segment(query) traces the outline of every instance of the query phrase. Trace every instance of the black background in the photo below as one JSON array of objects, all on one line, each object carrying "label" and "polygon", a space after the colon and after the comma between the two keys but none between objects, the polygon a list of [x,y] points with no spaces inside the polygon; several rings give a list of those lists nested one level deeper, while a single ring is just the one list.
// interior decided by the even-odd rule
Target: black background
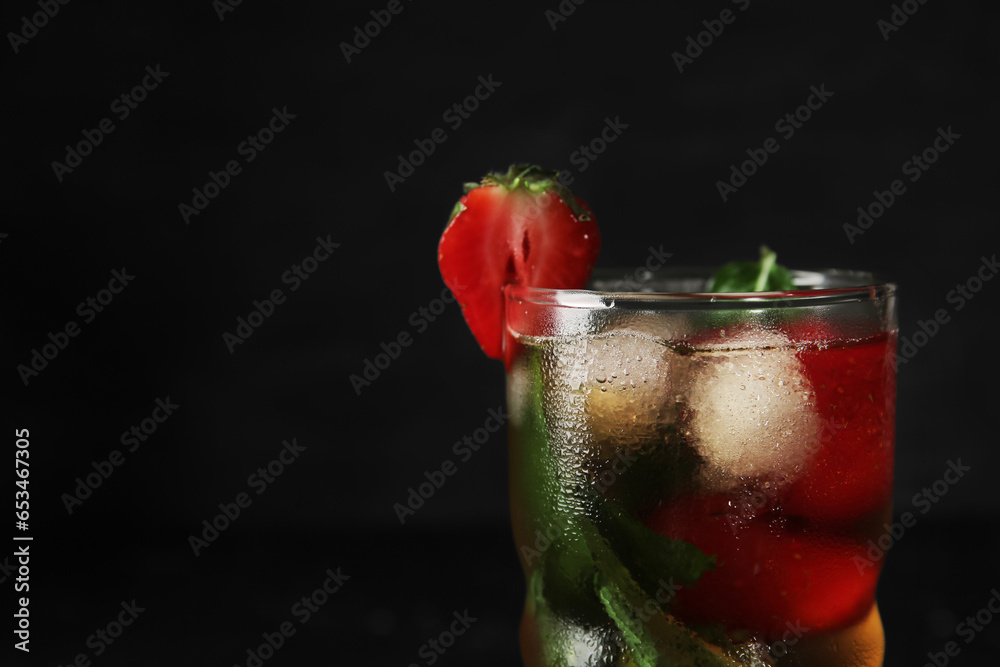
[{"label": "black background", "polygon": [[[503,402],[503,368],[481,354],[454,304],[420,332],[410,316],[442,295],[435,245],[462,183],[520,160],[566,169],[602,223],[602,267],[635,267],[660,246],[677,267],[751,258],[765,241],[792,267],[838,266],[879,270],[900,284],[900,334],[908,339],[941,308],[951,317],[899,371],[896,513],[914,509],[912,498],[958,459],[972,468],[893,548],[879,590],[890,665],[920,665],[952,639],[962,648],[953,665],[989,665],[1000,648],[1000,622],[989,626],[968,645],[955,634],[958,621],[982,608],[1000,582],[995,408],[998,397],[994,356],[998,283],[989,281],[960,310],[946,295],[997,252],[996,11],[986,2],[927,2],[886,40],[876,23],[891,16],[891,3],[702,3],[585,2],[553,27],[547,15],[558,2],[479,5],[409,3],[348,62],[341,47],[386,3],[242,3],[223,15],[206,1],[67,4],[16,51],[4,40],[0,274],[3,280],[4,432],[12,451],[14,427],[31,429],[31,659],[5,646],[3,664],[64,665],[83,652],[97,664],[246,664],[246,650],[292,617],[292,605],[338,567],[351,579],[267,664],[426,664],[419,648],[466,608],[477,621],[436,664],[518,665],[515,633],[524,589],[508,525],[504,433],[496,434],[403,526],[392,509],[434,469]],[[70,514],[63,498],[120,444],[120,437],[167,396],[180,407]],[[251,491],[252,505],[196,558],[187,540],[241,491]],[[779,140],[779,151],[723,203],[715,184],[770,136]],[[231,354],[222,336],[276,288],[288,299]],[[908,190],[852,244],[842,227],[899,177]],[[728,7],[737,18],[680,73],[671,55]],[[147,611],[98,657],[86,641],[132,598]],[[240,160],[241,172],[189,222],[177,209],[230,160]],[[17,369],[72,319],[82,330],[26,386]],[[949,126],[961,138],[912,184],[900,166]],[[440,126],[448,138],[392,191],[383,175]],[[307,449],[260,496],[246,482],[293,438]],[[349,380],[403,331],[414,341],[359,394]],[[116,128],[60,182],[52,167],[106,117]],[[313,251],[320,236],[341,245],[294,293],[281,275]],[[296,116],[250,164],[237,151],[241,142],[267,125],[276,107]],[[806,102],[812,85],[834,93],[791,138],[781,138],[774,123]],[[90,323],[76,311],[122,268],[136,278]],[[123,120],[110,107],[156,65],[170,74]],[[480,75],[501,83],[457,129],[441,115],[475,91]],[[571,155],[600,134],[608,118],[623,123],[621,135],[582,171]],[[19,32],[38,4],[5,3],[0,29]],[[15,575],[0,574],[0,588],[13,609]]]}]

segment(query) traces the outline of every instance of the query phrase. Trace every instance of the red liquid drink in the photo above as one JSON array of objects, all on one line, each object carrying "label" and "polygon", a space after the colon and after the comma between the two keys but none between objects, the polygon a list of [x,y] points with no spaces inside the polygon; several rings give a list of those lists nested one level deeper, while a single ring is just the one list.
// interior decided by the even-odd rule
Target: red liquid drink
[{"label": "red liquid drink", "polygon": [[691,543],[718,558],[715,569],[704,574],[695,588],[678,592],[675,613],[682,620],[698,623],[721,621],[733,630],[746,629],[773,642],[783,638],[792,625],[816,633],[844,628],[866,617],[874,604],[875,587],[883,561],[868,558],[868,540],[877,541],[891,515],[895,373],[887,361],[895,348],[895,339],[883,334],[879,339],[822,349],[811,346],[795,351],[815,394],[815,406],[821,427],[811,458],[796,480],[784,486],[742,486],[728,492],[674,498],[645,517],[645,523],[659,533]]},{"label": "red liquid drink", "polygon": [[508,289],[508,391],[511,416],[511,484],[514,533],[528,584],[521,648],[527,665],[881,665],[884,641],[874,591],[883,562],[873,549],[891,521],[896,341],[892,285],[780,294],[761,293],[752,302],[727,295],[615,295],[520,288]]}]

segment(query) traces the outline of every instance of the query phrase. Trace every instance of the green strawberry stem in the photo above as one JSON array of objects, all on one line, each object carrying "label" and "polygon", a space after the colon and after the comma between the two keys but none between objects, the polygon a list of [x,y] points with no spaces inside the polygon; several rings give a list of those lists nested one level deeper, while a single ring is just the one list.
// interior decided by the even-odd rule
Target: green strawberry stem
[{"label": "green strawberry stem", "polygon": [[492,172],[486,175],[479,184],[473,183],[465,183],[464,188],[466,193],[478,187],[495,186],[501,186],[511,192],[522,188],[535,195],[539,195],[548,191],[554,192],[571,210],[576,218],[581,221],[588,221],[592,218],[589,213],[565,185],[558,181],[559,172],[555,170],[547,170],[537,165],[524,163],[511,165],[506,173]]}]

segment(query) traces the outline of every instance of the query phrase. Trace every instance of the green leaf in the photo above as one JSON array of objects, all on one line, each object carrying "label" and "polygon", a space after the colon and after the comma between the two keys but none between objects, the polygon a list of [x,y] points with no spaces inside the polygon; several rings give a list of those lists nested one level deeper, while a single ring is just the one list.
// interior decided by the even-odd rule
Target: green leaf
[{"label": "green leaf", "polygon": [[567,648],[566,625],[563,619],[602,634],[619,635],[627,649],[628,664],[650,667],[673,665],[724,667],[737,664],[722,656],[723,651],[668,615],[670,600],[659,604],[662,612],[649,616],[642,611],[648,600],[656,600],[656,593],[666,584],[693,585],[704,571],[714,568],[715,559],[693,545],[658,534],[632,517],[630,513],[595,490],[583,473],[571,467],[558,466],[549,449],[543,394],[545,384],[539,351],[533,350],[527,360],[530,386],[525,404],[516,407],[521,411],[517,437],[522,447],[512,460],[520,478],[518,491],[538,531],[554,533],[555,538],[540,555],[529,581],[529,607],[534,610],[544,649],[553,665],[567,663],[560,657]]},{"label": "green leaf", "polygon": [[515,450],[512,463],[516,486],[513,490],[523,505],[523,511],[531,518],[532,528],[551,542],[540,554],[534,545],[519,545],[523,557],[531,557],[530,563],[542,577],[536,589],[545,597],[545,606],[557,614],[564,615],[582,623],[599,623],[605,619],[602,607],[593,590],[592,581],[593,561],[573,512],[564,503],[572,483],[559,474],[550,451],[544,412],[544,383],[540,350],[531,349],[526,360],[530,386],[524,404],[512,408],[518,411],[520,418],[511,428],[516,429],[515,439],[520,442],[520,450]]},{"label": "green leaf", "polygon": [[[738,664],[722,654],[720,647],[714,650],[697,634],[668,615],[670,600],[661,604],[656,596],[661,590],[669,596],[674,586],[683,583],[691,585],[706,571],[714,568],[716,557],[706,555],[695,546],[680,540],[672,540],[653,531],[624,513],[614,504],[595,492],[591,501],[594,507],[592,523],[588,517],[578,517],[582,532],[593,558],[596,570],[594,581],[595,590],[607,613],[619,630],[632,658],[639,667],[679,666],[720,667]],[[654,601],[660,610],[650,613],[648,601]]]},{"label": "green leaf", "polygon": [[620,629],[631,658],[641,667],[739,667],[739,663],[717,646],[710,646],[693,632],[670,616],[658,613],[645,618],[638,618],[636,611],[646,600],[639,589],[628,586],[622,586],[605,578],[602,571],[596,581],[600,597],[609,615]]},{"label": "green leaf", "polygon": [[[616,554],[600,541],[590,538],[588,543],[594,553],[597,570],[594,580],[596,591],[608,614],[618,628],[631,657],[639,667],[737,667],[738,663],[725,655],[720,647],[710,645],[663,610],[650,613],[646,603],[654,598],[630,576],[629,570]],[[586,525],[586,519],[580,521]]]},{"label": "green leaf", "polygon": [[689,444],[678,423],[668,423],[657,430],[659,444],[655,447],[644,447],[632,453],[636,459],[634,463],[625,467],[617,476],[614,484],[607,488],[605,495],[633,516],[642,516],[653,510],[662,499],[694,491],[697,472],[702,462],[695,448]]},{"label": "green leaf", "polygon": [[717,292],[785,291],[794,289],[794,283],[791,273],[785,268],[776,263],[776,254],[765,246],[760,246],[761,259],[757,261],[743,261],[731,262],[720,268],[714,276],[710,291]]},{"label": "green leaf", "polygon": [[669,538],[654,531],[626,514],[616,505],[595,491],[591,493],[593,523],[583,525],[596,531],[614,546],[617,557],[638,583],[647,591],[654,591],[666,584],[693,585],[704,572],[714,569],[716,558],[706,554],[690,543]]}]

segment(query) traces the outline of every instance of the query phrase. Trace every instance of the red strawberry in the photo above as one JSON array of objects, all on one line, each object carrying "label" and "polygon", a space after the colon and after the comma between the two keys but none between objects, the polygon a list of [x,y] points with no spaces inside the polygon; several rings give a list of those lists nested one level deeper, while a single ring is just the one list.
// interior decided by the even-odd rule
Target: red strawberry
[{"label": "red strawberry", "polygon": [[502,358],[504,307],[503,285],[511,283],[552,289],[580,289],[587,284],[601,244],[597,224],[587,204],[573,195],[567,187],[558,182],[558,173],[523,164],[511,166],[506,174],[490,173],[478,184],[466,184],[466,193],[456,205],[439,243],[439,265],[444,281],[461,305],[465,319],[486,354],[497,359]]}]

